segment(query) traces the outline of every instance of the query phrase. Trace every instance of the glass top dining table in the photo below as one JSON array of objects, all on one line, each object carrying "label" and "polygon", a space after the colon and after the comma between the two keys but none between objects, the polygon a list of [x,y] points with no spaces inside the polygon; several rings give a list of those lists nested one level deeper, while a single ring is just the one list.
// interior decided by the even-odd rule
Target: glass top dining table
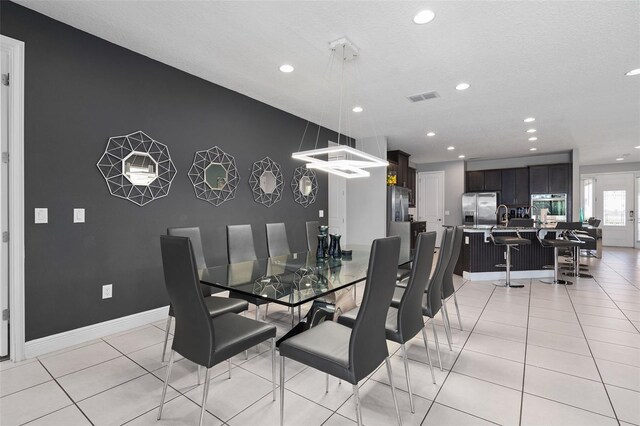
[{"label": "glass top dining table", "polygon": [[[365,245],[350,245],[345,248],[352,250],[351,256],[344,256],[340,259],[317,259],[315,252],[300,252],[286,255],[212,267],[200,271],[200,279],[201,283],[225,290],[233,291],[289,307],[295,307],[353,285],[366,279],[370,251],[370,247]],[[409,264],[413,254],[408,250],[401,250],[397,265]]]}]

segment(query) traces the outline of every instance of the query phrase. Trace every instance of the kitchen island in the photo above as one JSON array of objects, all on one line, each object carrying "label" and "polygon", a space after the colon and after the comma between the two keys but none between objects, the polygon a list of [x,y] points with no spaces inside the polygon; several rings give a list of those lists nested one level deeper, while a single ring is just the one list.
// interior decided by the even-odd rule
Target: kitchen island
[{"label": "kitchen island", "polygon": [[501,226],[465,226],[461,252],[455,269],[455,273],[473,281],[482,280],[499,280],[505,278],[505,268],[496,266],[505,263],[505,257],[506,247],[495,245],[491,239],[491,233],[499,233],[505,236],[516,236],[517,231],[522,238],[531,239],[531,244],[513,248],[511,255],[512,262],[511,275],[512,279],[553,277],[553,270],[543,268],[547,265],[554,265],[553,248],[542,246],[538,238],[539,231],[541,238],[555,238],[556,232],[554,228],[512,228]]}]

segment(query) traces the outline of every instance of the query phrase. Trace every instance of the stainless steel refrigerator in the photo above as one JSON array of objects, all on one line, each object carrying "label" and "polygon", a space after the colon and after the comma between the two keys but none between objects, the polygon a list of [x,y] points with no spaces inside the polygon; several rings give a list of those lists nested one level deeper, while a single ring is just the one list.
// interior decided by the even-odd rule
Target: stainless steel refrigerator
[{"label": "stainless steel refrigerator", "polygon": [[387,192],[387,222],[402,222],[409,221],[408,212],[410,190],[406,188],[397,186],[389,186]]},{"label": "stainless steel refrigerator", "polygon": [[485,192],[483,193],[467,193],[463,194],[462,199],[463,223],[467,225],[475,226],[480,225],[497,225],[497,219],[496,210],[498,205],[499,199],[497,192]]}]

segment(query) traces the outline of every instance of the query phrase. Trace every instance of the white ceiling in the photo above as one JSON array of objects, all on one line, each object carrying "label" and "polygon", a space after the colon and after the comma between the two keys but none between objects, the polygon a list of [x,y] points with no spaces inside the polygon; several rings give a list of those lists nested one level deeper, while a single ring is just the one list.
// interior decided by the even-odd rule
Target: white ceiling
[{"label": "white ceiling", "polygon": [[[346,36],[361,49],[359,59],[346,64],[344,97],[347,110],[340,127],[355,137],[386,135],[390,148],[408,151],[416,163],[456,160],[461,153],[469,159],[530,155],[529,148],[536,145],[538,154],[578,148],[582,164],[615,163],[615,158],[627,154],[626,161],[640,160],[640,111],[640,75],[628,78],[624,73],[640,66],[640,1],[434,1],[416,2],[394,1],[226,1],[16,1],[22,5],[127,48],[317,123],[325,107],[323,125],[338,129],[338,67],[325,73],[330,55],[327,42]],[[411,18],[424,7],[434,10],[437,19],[426,25],[415,25]],[[412,104],[405,96],[434,90],[441,94],[438,99]],[[526,128],[536,127],[538,142],[528,142]],[[296,68],[290,75],[279,72],[278,67],[287,62]],[[460,81],[471,83],[471,88],[463,92],[454,90]],[[349,111],[354,104],[362,105],[365,111],[357,115]],[[528,115],[537,118],[532,127],[522,122]],[[438,133],[433,139],[424,136],[429,129]]]}]

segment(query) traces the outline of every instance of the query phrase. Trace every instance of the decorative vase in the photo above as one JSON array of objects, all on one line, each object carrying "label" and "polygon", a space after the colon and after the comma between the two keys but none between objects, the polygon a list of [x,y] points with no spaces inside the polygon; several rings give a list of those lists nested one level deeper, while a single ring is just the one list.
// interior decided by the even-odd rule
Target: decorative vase
[{"label": "decorative vase", "polygon": [[320,259],[325,257],[325,256],[326,235],[317,235],[318,241],[318,243],[316,251],[316,258]]},{"label": "decorative vase", "polygon": [[336,235],[334,234],[330,234],[330,242],[329,246],[328,253],[327,253],[329,257],[333,257],[336,245]]},{"label": "decorative vase", "polygon": [[339,234],[334,234],[332,237],[332,243],[334,247],[332,255],[334,259],[339,259],[342,257],[342,253],[340,243],[341,235]]}]

